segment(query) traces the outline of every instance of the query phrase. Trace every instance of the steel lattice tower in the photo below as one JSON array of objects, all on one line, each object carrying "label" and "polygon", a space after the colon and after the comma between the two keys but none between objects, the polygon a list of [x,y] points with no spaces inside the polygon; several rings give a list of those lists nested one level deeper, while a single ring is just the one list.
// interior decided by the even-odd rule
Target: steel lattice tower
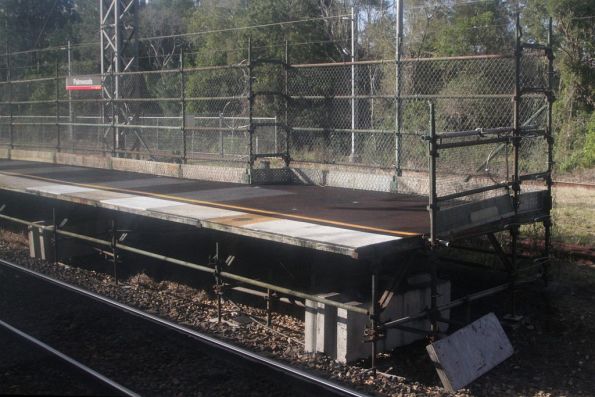
[{"label": "steel lattice tower", "polygon": [[[103,89],[103,97],[113,100],[108,109],[104,109],[104,121],[106,115],[111,114],[111,122],[117,124],[130,124],[137,116],[134,106],[128,106],[122,99],[135,97],[138,89],[135,79],[123,79],[120,73],[138,70],[138,40],[137,42],[139,0],[100,0],[100,34],[101,56],[101,72],[104,80]],[[119,130],[116,128],[113,133],[114,141],[114,148],[125,149],[125,142]]]}]

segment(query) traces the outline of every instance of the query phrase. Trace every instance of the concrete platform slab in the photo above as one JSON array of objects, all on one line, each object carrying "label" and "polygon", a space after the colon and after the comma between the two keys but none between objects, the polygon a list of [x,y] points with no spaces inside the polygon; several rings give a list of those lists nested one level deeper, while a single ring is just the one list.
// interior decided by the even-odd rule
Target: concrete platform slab
[{"label": "concrete platform slab", "polygon": [[169,207],[165,207],[154,209],[151,211],[160,212],[169,215],[186,218],[194,219],[199,221],[217,218],[240,216],[244,213],[235,211],[211,207],[196,205],[184,204],[182,205],[177,205]]},{"label": "concrete platform slab", "polygon": [[81,200],[79,202],[83,204],[93,205],[99,202],[107,200],[120,199],[131,197],[133,197],[132,195],[104,190],[98,190],[93,189],[86,191],[69,193],[67,195],[75,200]]},{"label": "concrete platform slab", "polygon": [[55,195],[59,195],[73,193],[89,192],[97,190],[95,189],[78,186],[71,185],[51,184],[47,184],[49,185],[30,187],[26,190],[30,191],[48,194]]},{"label": "concrete platform slab", "polygon": [[363,246],[381,243],[389,241],[396,241],[401,237],[376,234],[341,228],[321,225],[299,221],[280,219],[273,219],[268,221],[247,225],[246,227],[253,230],[288,236],[305,238],[310,240],[336,244],[355,248]]},{"label": "concrete platform slab", "polygon": [[56,184],[51,182],[46,182],[33,179],[28,179],[24,178],[5,175],[0,175],[0,188],[8,190],[23,191],[31,187],[40,187],[50,185]]},{"label": "concrete platform slab", "polygon": [[178,205],[183,205],[183,203],[176,202],[172,200],[166,200],[149,197],[139,196],[131,196],[133,197],[122,198],[103,200],[101,201],[102,205],[106,207],[119,208],[126,208],[145,211],[156,208],[165,207],[172,207]]},{"label": "concrete platform slab", "polygon": [[[408,223],[413,219],[425,220],[425,213],[416,211],[421,200],[382,193],[354,191],[313,186],[278,186],[256,187],[225,182],[191,181],[167,177],[144,176],[134,173],[76,167],[71,168],[40,163],[19,163],[19,173],[12,172],[14,162],[0,160],[0,189],[39,195],[56,199],[206,228],[223,232],[365,259],[370,259],[421,246],[422,240],[419,233],[400,230],[401,226],[418,227],[424,223]],[[43,169],[42,175],[36,173]]]}]

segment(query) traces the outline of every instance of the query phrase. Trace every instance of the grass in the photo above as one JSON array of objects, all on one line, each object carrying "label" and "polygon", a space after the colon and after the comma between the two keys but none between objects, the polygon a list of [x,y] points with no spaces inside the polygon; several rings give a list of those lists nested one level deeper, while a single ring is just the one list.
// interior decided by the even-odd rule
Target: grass
[{"label": "grass", "polygon": [[552,218],[554,223],[552,240],[560,242],[595,247],[595,190],[582,188],[576,188],[564,187],[562,188],[554,188],[553,194],[554,206],[552,213]]}]

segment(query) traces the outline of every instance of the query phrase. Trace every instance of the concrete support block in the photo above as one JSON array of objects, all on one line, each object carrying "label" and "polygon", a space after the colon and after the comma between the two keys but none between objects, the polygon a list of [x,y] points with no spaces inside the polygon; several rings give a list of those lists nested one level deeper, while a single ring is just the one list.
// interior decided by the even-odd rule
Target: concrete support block
[{"label": "concrete support block", "polygon": [[53,151],[29,150],[13,149],[10,152],[10,159],[15,160],[31,161],[40,162],[51,163],[55,163],[55,152]]},{"label": "concrete support block", "polygon": [[[325,353],[332,357],[336,357],[337,335],[336,327],[337,321],[337,308],[322,303],[318,303],[318,306],[316,322],[316,351]],[[341,295],[337,293],[328,293],[330,294],[319,295],[319,296],[327,299],[340,301]]]},{"label": "concrete support block", "polygon": [[44,226],[44,222],[40,221],[41,222],[36,222],[40,227],[33,226],[28,226],[28,234],[30,257],[38,259],[52,261],[53,259],[53,251],[51,248],[51,237],[50,233],[45,230],[41,228],[41,226]]},{"label": "concrete support block", "polygon": [[7,147],[0,147],[0,159],[9,159],[10,157],[10,149]]},{"label": "concrete support block", "polygon": [[316,330],[317,324],[318,302],[310,300],[305,300],[305,325],[304,334],[305,344],[304,351],[307,353],[316,353]]},{"label": "concrete support block", "polygon": [[[429,275],[423,274],[411,279],[407,290],[400,294],[394,295],[380,316],[382,322],[393,320],[419,313],[431,306],[431,289],[428,283]],[[393,328],[386,331],[386,336],[380,345],[380,350],[391,351],[397,347],[404,346],[413,342],[424,338],[423,334],[407,332]],[[440,280],[437,287],[438,297],[438,305],[442,305],[450,302],[451,290],[451,286],[450,281]],[[409,327],[430,331],[430,321],[426,319],[414,321],[405,324]],[[439,323],[439,327],[442,332],[446,332],[448,325],[444,323]],[[441,315],[448,320],[450,312],[445,310]]]},{"label": "concrete support block", "polygon": [[[310,300],[306,300],[305,321],[305,352],[312,353],[316,352],[325,353],[339,362],[345,363],[370,357],[372,344],[364,342],[364,332],[369,321],[369,316],[315,302]],[[385,322],[421,312],[431,305],[431,289],[429,284],[430,278],[429,274],[420,274],[409,278],[406,291],[394,295],[380,316],[381,321]],[[378,342],[378,351],[391,351],[397,347],[403,346],[425,337],[423,334],[413,333],[395,329],[387,329],[386,337]],[[440,280],[438,284],[438,306],[450,302],[451,286],[449,281]],[[348,298],[344,295],[336,293],[330,293],[318,296],[359,307],[368,307],[368,305],[357,302],[348,302]],[[407,326],[430,332],[430,320],[422,319],[407,324]],[[444,323],[439,323],[440,331],[446,332],[448,325]],[[441,313],[444,318],[449,318],[449,311]]]},{"label": "concrete support block", "polygon": [[387,192],[390,191],[392,176],[387,173],[374,172],[375,170],[365,173],[346,170],[348,171],[333,168],[327,169],[305,168],[291,168],[291,182],[297,184],[311,184],[364,190],[383,191]]},{"label": "concrete support block", "polygon": [[[339,308],[337,311],[337,349],[336,360],[341,363],[345,363],[352,362],[358,359],[370,357],[372,351],[372,347],[371,343],[363,343],[364,331],[368,322],[368,315],[357,313]],[[346,303],[353,306],[363,307],[364,305],[360,302],[353,301]]]},{"label": "concrete support block", "polygon": [[[332,357],[336,356],[336,336],[337,308],[321,303],[310,300],[306,300],[305,319],[305,352],[313,353],[317,352],[321,353],[325,353]],[[316,295],[319,297],[340,302],[346,299],[339,293],[332,292],[326,294]]]},{"label": "concrete support block", "polygon": [[111,169],[111,157],[102,156],[94,155],[85,155],[69,153],[60,152],[56,154],[56,163],[60,164],[78,166],[94,168]]},{"label": "concrete support block", "polygon": [[180,164],[174,163],[168,163],[144,160],[140,160],[120,158],[112,158],[111,165],[114,170],[133,172],[172,177],[180,177],[181,173]]},{"label": "concrete support block", "polygon": [[248,183],[248,175],[245,168],[237,167],[216,166],[197,164],[181,164],[181,177],[188,179],[196,179],[212,181],[238,183]]}]

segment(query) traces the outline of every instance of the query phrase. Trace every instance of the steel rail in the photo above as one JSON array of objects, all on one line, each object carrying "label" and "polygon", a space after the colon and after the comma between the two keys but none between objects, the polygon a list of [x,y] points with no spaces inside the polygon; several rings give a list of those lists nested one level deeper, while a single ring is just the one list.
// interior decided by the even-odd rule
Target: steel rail
[{"label": "steel rail", "polygon": [[[96,371],[76,360],[55,349],[43,342],[24,332],[1,320],[0,321],[0,326],[15,334],[43,350],[57,357],[61,360],[69,364],[90,376],[96,380],[116,391],[126,396],[135,397],[140,395],[122,385],[110,379]],[[4,261],[0,260],[0,263],[4,264]]]},{"label": "steel rail", "polygon": [[257,354],[245,349],[217,339],[206,334],[172,322],[130,306],[70,284],[2,259],[0,259],[0,265],[16,270],[83,296],[113,307],[138,317],[181,333],[198,340],[211,347],[225,351],[231,354],[266,367],[312,385],[319,386],[331,392],[345,396],[362,397],[366,395],[331,381],[269,358]]}]

